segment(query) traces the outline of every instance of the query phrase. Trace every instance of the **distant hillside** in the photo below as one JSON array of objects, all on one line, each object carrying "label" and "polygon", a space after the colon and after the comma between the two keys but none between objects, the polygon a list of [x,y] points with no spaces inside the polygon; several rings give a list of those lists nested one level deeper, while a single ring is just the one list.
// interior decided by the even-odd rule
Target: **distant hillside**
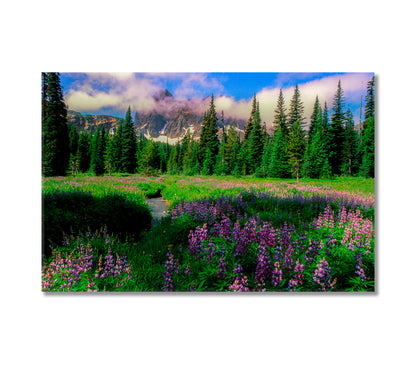
[{"label": "distant hillside", "polygon": [[88,131],[92,130],[93,132],[99,127],[104,126],[108,130],[116,128],[123,119],[111,116],[101,115],[96,116],[94,115],[85,114],[85,115],[72,110],[68,110],[67,118],[69,124],[76,127],[79,131],[83,130]]}]

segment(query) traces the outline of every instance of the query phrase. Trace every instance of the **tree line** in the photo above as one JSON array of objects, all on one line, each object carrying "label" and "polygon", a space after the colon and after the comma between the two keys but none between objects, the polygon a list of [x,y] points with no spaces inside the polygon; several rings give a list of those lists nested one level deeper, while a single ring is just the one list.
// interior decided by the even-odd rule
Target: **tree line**
[{"label": "tree line", "polygon": [[126,112],[125,119],[111,132],[103,127],[94,132],[79,131],[73,126],[68,126],[59,73],[42,73],[42,173],[46,176],[73,174],[89,172],[98,175],[117,173],[139,173],[150,175],[161,173],[193,175],[255,175],[259,177],[290,178],[329,178],[335,175],[374,177],[375,163],[375,83],[374,76],[367,84],[367,94],[365,98],[364,118],[360,131],[355,130],[353,115],[346,106],[340,80],[334,96],[330,115],[327,103],[322,106],[317,95],[310,121],[309,129],[305,130],[306,120],[300,90],[296,84],[293,96],[287,109],[281,89],[276,106],[272,134],[268,134],[260,116],[260,104],[254,94],[250,115],[244,132],[241,137],[235,123],[225,131],[223,115],[218,119],[212,94],[208,111],[204,114],[201,133],[199,140],[194,139],[189,132],[174,146],[136,135],[130,108]]}]

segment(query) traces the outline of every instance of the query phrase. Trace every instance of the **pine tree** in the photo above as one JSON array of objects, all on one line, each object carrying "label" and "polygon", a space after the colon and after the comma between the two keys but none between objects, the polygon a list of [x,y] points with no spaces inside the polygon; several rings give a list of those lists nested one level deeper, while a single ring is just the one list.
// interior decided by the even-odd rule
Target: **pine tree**
[{"label": "pine tree", "polygon": [[341,87],[341,81],[339,81],[337,91],[334,98],[333,105],[333,114],[332,114],[330,127],[329,160],[332,166],[332,170],[335,175],[341,175],[342,153],[342,148],[344,144],[345,140],[345,132],[344,125],[345,119],[344,104],[344,100],[343,91]]},{"label": "pine tree", "polygon": [[373,75],[373,78],[368,82],[367,87],[366,103],[364,111],[364,119],[366,120],[370,118],[375,115],[375,78]]},{"label": "pine tree", "polygon": [[266,134],[265,140],[261,162],[260,167],[256,170],[256,174],[260,177],[265,177],[269,176],[269,168],[271,159],[273,144],[271,138],[267,135]]},{"label": "pine tree", "polygon": [[69,142],[69,131],[67,121],[67,111],[63,96],[59,73],[42,73],[42,171],[45,176],[65,175],[68,168],[70,155]]},{"label": "pine tree", "polygon": [[113,172],[115,167],[114,152],[114,143],[115,135],[112,135],[108,134],[106,138],[105,148],[104,155],[104,167],[106,172],[111,176],[112,172]]},{"label": "pine tree", "polygon": [[326,100],[324,104],[324,109],[322,115],[322,120],[321,129],[322,133],[321,136],[322,140],[321,140],[323,148],[325,151],[326,158],[320,174],[319,178],[323,178],[328,179],[332,177],[333,173],[331,164],[329,160],[329,147],[331,140],[328,109]]},{"label": "pine tree", "polygon": [[170,147],[170,146],[167,142],[165,143],[157,143],[159,144],[160,164],[160,169],[162,174],[166,173],[167,171],[167,165],[169,157],[170,151],[169,153]]},{"label": "pine tree", "polygon": [[105,169],[104,166],[104,157],[105,143],[105,139],[102,135],[102,130],[100,128],[95,131],[92,141],[91,165],[92,171],[98,176],[104,174]]},{"label": "pine tree", "polygon": [[286,139],[288,135],[287,118],[284,100],[283,94],[281,89],[280,88],[279,99],[278,97],[277,107],[275,111],[274,123],[275,125],[274,130],[275,135],[276,133],[278,128],[281,128],[284,138]]},{"label": "pine tree", "polygon": [[252,104],[252,110],[248,121],[244,132],[243,143],[248,143],[252,129],[254,121],[254,119],[257,108],[256,94],[254,94]]},{"label": "pine tree", "polygon": [[75,126],[69,126],[69,144],[70,154],[74,156],[75,156],[78,150],[79,136],[79,134]]},{"label": "pine tree", "polygon": [[129,105],[126,115],[125,121],[123,127],[122,152],[121,159],[122,171],[128,173],[134,173],[136,169],[137,165],[137,160],[136,156],[137,150],[137,140],[133,124],[130,107]]},{"label": "pine tree", "polygon": [[80,154],[78,150],[79,140],[79,134],[75,126],[69,126],[69,149],[70,151],[69,166],[71,173],[73,176],[77,174],[80,170]]},{"label": "pine tree", "polygon": [[264,135],[261,126],[261,122],[259,110],[259,106],[257,104],[252,121],[252,126],[248,140],[248,148],[249,169],[248,171],[250,174],[255,173],[260,166],[262,159],[264,144]]},{"label": "pine tree", "polygon": [[147,143],[141,154],[139,165],[139,169],[140,173],[147,175],[157,175],[160,165],[160,155],[158,147],[154,140],[150,139]]},{"label": "pine tree", "polygon": [[234,161],[233,157],[233,153],[234,145],[239,139],[236,129],[236,125],[235,120],[232,125],[233,126],[230,126],[227,133],[227,137],[224,146],[224,154],[226,166],[227,173],[231,173],[234,168],[235,165],[233,165]]},{"label": "pine tree", "polygon": [[309,126],[308,137],[310,139],[312,139],[315,129],[320,128],[322,125],[322,110],[319,101],[318,95],[317,95],[315,100],[313,112],[311,116],[310,127]]},{"label": "pine tree", "polygon": [[88,134],[82,131],[79,135],[79,142],[78,146],[79,154],[79,170],[83,173],[87,172],[90,168],[91,154],[91,145],[90,138]]},{"label": "pine tree", "polygon": [[346,115],[345,138],[342,155],[342,170],[343,174],[350,176],[355,175],[358,170],[358,136],[357,132],[354,128],[354,123],[353,116],[350,110],[348,110]]},{"label": "pine tree", "polygon": [[299,122],[299,126],[300,125],[302,129],[305,122],[305,118],[303,117],[304,109],[302,101],[301,102],[300,91],[297,84],[295,87],[294,93],[290,104],[290,109],[288,117],[288,123],[289,127],[294,126],[296,122]]},{"label": "pine tree", "polygon": [[290,175],[290,167],[288,163],[286,149],[286,144],[285,137],[283,132],[283,128],[278,127],[275,134],[273,142],[273,146],[271,154],[268,175],[273,178],[288,178]]},{"label": "pine tree", "polygon": [[[302,167],[302,176],[305,177],[319,178],[319,171],[317,176],[316,174],[317,164],[319,164],[321,156],[319,155],[316,159],[316,146],[321,150],[326,150],[320,146],[322,145],[313,141],[317,132],[322,132],[322,109],[321,109],[318,96],[316,96],[314,107],[311,117],[311,119],[306,141],[306,148],[304,157],[304,161]],[[319,138],[322,143],[323,137],[319,133]]]},{"label": "pine tree", "polygon": [[362,144],[363,155],[363,159],[360,171],[360,173],[362,176],[374,178],[375,176],[375,117],[373,116],[366,121],[366,126],[363,131],[361,140]]},{"label": "pine tree", "polygon": [[326,161],[329,164],[326,145],[324,132],[320,128],[316,128],[307,146],[308,149],[305,153],[305,157],[303,170],[304,176],[311,178],[320,178],[324,174],[328,175],[329,171],[324,169]]},{"label": "pine tree", "polygon": [[123,137],[123,124],[121,119],[119,123],[115,130],[113,140],[113,145],[112,149],[113,153],[113,160],[114,164],[113,169],[117,172],[121,172],[122,170],[122,159]]},{"label": "pine tree", "polygon": [[218,133],[217,122],[217,118],[215,110],[214,100],[214,96],[212,95],[209,109],[204,119],[203,130],[203,135],[201,132],[200,145],[200,150],[202,153],[201,159],[203,167],[203,174],[208,175],[213,174],[216,161],[216,157],[218,153],[219,147]]},{"label": "pine tree", "polygon": [[175,144],[173,152],[171,152],[168,162],[168,173],[172,175],[177,174],[179,174],[180,167],[179,163],[180,147],[180,146],[179,142]]},{"label": "pine tree", "polygon": [[195,141],[193,141],[192,153],[189,165],[189,170],[188,174],[191,175],[195,175],[199,173],[200,171],[200,165],[198,161],[199,143]]},{"label": "pine tree", "polygon": [[304,133],[302,129],[301,124],[298,119],[290,128],[289,133],[289,138],[287,144],[287,153],[289,158],[288,160],[291,167],[293,173],[296,177],[297,181],[299,181],[300,172],[302,165],[305,148],[305,144]]},{"label": "pine tree", "polygon": [[193,144],[193,140],[189,131],[187,129],[184,137],[181,142],[181,153],[183,154],[182,163],[182,171],[187,175],[190,171],[190,163],[192,156]]},{"label": "pine tree", "polygon": [[249,174],[249,164],[250,166],[248,147],[247,143],[242,142],[238,155],[237,168],[233,173],[235,175],[241,175],[245,176]]},{"label": "pine tree", "polygon": [[375,78],[373,77],[371,81],[368,82],[367,87],[367,91],[365,109],[365,120],[363,123],[363,129],[361,133],[361,137],[360,141],[361,145],[362,163],[360,169],[360,175],[367,177],[375,177]]},{"label": "pine tree", "polygon": [[219,148],[219,150],[216,158],[216,162],[214,170],[214,174],[217,175],[222,176],[220,175],[225,175],[227,170],[227,166],[225,160],[225,143],[220,143]]},{"label": "pine tree", "polygon": [[329,118],[327,102],[325,100],[324,109],[322,115],[322,130],[324,134],[327,134],[329,130]]}]

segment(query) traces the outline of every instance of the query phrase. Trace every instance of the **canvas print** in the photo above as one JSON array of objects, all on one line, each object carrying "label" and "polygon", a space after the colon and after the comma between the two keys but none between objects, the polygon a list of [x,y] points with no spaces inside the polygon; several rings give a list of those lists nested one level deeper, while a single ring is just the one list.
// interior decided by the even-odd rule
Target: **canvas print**
[{"label": "canvas print", "polygon": [[256,293],[260,292],[295,293],[375,292],[375,73],[72,73],[41,73],[42,111],[42,259],[41,288],[43,292],[109,292]]}]

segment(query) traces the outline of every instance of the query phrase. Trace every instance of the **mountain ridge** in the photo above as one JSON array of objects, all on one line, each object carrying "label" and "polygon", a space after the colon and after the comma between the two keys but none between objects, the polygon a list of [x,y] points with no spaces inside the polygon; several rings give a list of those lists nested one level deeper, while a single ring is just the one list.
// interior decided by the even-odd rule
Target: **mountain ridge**
[{"label": "mountain ridge", "polygon": [[[188,130],[196,140],[200,137],[202,129],[203,115],[193,108],[190,100],[183,102],[176,102],[174,96],[166,89],[154,94],[153,99],[159,104],[159,108],[149,111],[136,111],[134,118],[134,127],[138,136],[142,135],[148,138],[152,138],[157,141],[169,142],[170,144],[174,144],[181,140],[185,135]],[[111,133],[115,131],[119,124],[123,123],[124,119],[113,116],[103,115],[96,115],[82,114],[72,110],[68,110],[68,123],[80,130],[88,131],[96,129],[103,126]],[[247,121],[230,117],[223,117],[222,112],[220,117],[217,112],[217,126],[219,130],[224,129],[226,132],[231,125],[235,122],[237,131],[242,137]],[[209,96],[202,101],[208,103]]]}]

